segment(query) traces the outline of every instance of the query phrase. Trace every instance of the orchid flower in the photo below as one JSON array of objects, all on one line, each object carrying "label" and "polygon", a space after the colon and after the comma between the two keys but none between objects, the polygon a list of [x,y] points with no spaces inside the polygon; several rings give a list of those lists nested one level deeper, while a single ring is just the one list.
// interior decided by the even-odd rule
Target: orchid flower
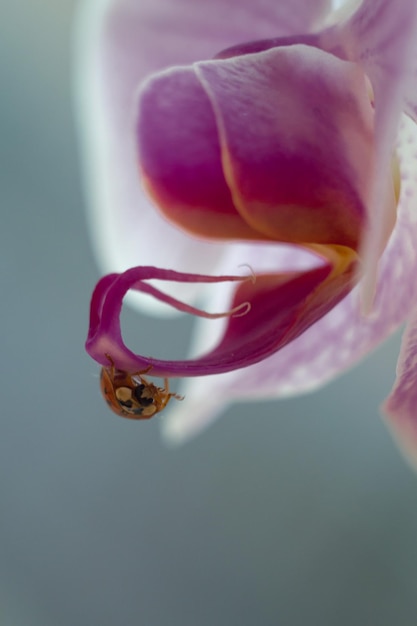
[{"label": "orchid flower", "polygon": [[[151,369],[152,376],[184,379],[185,401],[174,406],[162,423],[169,438],[180,441],[198,432],[224,410],[226,402],[287,396],[316,389],[358,361],[408,319],[395,387],[384,408],[390,426],[411,455],[417,450],[417,216],[414,208],[417,191],[417,92],[416,71],[417,3],[412,0],[362,0],[334,7],[326,0],[211,0],[95,0],[85,4],[81,13],[78,45],[79,103],[92,229],[98,259],[109,274],[99,281],[92,298],[87,351],[101,365],[108,366],[109,354],[116,368],[132,373]],[[135,354],[123,342],[119,321],[123,299],[129,290],[139,293],[133,304],[158,313],[170,307],[197,316],[193,357],[183,361],[160,360]],[[207,283],[215,284],[215,294],[203,301]],[[148,280],[168,281],[162,292]]]}]

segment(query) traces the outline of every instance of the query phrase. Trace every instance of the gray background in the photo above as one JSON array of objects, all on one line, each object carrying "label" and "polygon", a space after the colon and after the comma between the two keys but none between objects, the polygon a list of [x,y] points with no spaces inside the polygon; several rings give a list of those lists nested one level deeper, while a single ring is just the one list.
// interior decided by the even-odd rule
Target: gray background
[{"label": "gray background", "polygon": [[[417,479],[404,464],[378,417],[377,407],[392,383],[399,338],[395,337],[357,369],[316,394],[286,401],[235,407],[201,437],[174,451],[160,443],[157,419],[143,425],[124,421],[109,413],[98,395],[97,367],[83,352],[90,292],[98,275],[87,237],[72,116],[69,41],[74,1],[23,0],[1,5],[0,72],[1,97],[0,110],[1,279],[2,283],[0,489],[0,626],[200,626],[339,625],[415,626],[417,619]],[[184,352],[189,333],[188,322],[165,323],[128,313],[125,317],[128,332],[137,331],[150,348],[158,335],[154,352],[163,353],[163,342],[175,337],[177,356]]]}]

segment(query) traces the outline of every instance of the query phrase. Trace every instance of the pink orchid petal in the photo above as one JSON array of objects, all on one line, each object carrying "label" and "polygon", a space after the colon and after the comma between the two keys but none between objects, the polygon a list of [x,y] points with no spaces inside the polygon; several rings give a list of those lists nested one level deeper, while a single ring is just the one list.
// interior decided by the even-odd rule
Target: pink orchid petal
[{"label": "pink orchid petal", "polygon": [[[402,185],[396,227],[380,263],[375,301],[370,316],[363,316],[360,309],[358,288],[302,336],[280,352],[264,362],[242,373],[235,390],[242,394],[249,380],[244,380],[245,374],[254,375],[261,394],[278,396],[297,393],[317,388],[350,367],[396,330],[407,318],[414,309],[417,298],[417,285],[415,278],[417,271],[417,221],[415,217],[415,204],[417,196],[417,128],[409,121],[404,118],[398,148],[402,179]],[[251,257],[245,254],[246,262],[252,265]],[[238,258],[229,258],[229,262],[238,262]],[[253,267],[256,272],[256,262]]]},{"label": "pink orchid petal", "polygon": [[367,273],[367,279],[364,284],[365,294],[365,305],[369,308],[371,303],[376,279],[378,259],[393,229],[396,209],[395,192],[390,177],[392,154],[392,149],[398,129],[401,112],[404,108],[408,86],[412,80],[411,72],[417,52],[417,3],[412,0],[364,0],[358,9],[334,37],[343,40],[348,59],[359,63],[369,78],[372,86],[375,109],[376,156],[373,195],[371,199],[370,209],[371,223],[364,242],[362,255]]},{"label": "pink orchid petal", "polygon": [[403,339],[397,369],[397,378],[391,394],[383,406],[383,411],[386,416],[388,425],[403,451],[412,464],[417,468],[417,310],[414,310],[413,314],[409,320]]},{"label": "pink orchid petal", "polygon": [[408,83],[406,87],[405,100],[404,112],[408,114],[416,123],[417,121],[417,55],[415,51],[414,52],[413,67],[412,72],[412,76]]},{"label": "pink orchid petal", "polygon": [[227,59],[262,52],[276,48],[300,44],[306,45],[312,47],[321,48],[321,41],[320,34],[312,33],[297,33],[294,35],[290,35],[261,40],[241,42],[235,46],[230,47],[217,53],[215,57],[216,60]]},{"label": "pink orchid petal", "polygon": [[[248,1],[218,0],[140,0],[85,0],[79,14],[77,38],[75,44],[77,71],[77,106],[79,114],[80,139],[84,158],[85,183],[89,202],[91,231],[100,265],[107,271],[122,271],[129,267],[151,263],[184,271],[192,265],[194,271],[202,273],[213,271],[224,250],[220,245],[190,238],[164,220],[143,191],[138,175],[132,135],[134,114],[134,95],[140,82],[152,73],[175,64],[180,65],[211,57],[223,48],[249,39],[264,38],[310,30],[327,13],[329,0],[294,0],[290,3],[278,3],[273,0]],[[177,285],[175,293],[188,301],[194,298],[198,289],[196,285]],[[155,299],[152,309],[162,310]],[[149,298],[140,304],[149,309]]]},{"label": "pink orchid petal", "polygon": [[[363,284],[365,309],[370,309],[374,292],[378,260],[395,225],[397,197],[395,186],[391,175],[392,149],[398,127],[401,111],[405,111],[417,120],[417,90],[416,86],[417,66],[417,38],[415,34],[417,26],[417,4],[412,0],[401,0],[395,3],[388,0],[364,0],[360,3],[355,1],[347,4],[327,22],[333,25],[320,33],[299,35],[248,42],[225,50],[219,57],[267,50],[275,46],[303,43],[320,48],[340,58],[352,61],[358,64],[370,79],[375,107],[375,157],[372,194],[369,203],[370,224],[363,241],[362,255],[367,272],[367,277]],[[334,22],[336,17],[346,19],[340,24]]]},{"label": "pink orchid petal", "polygon": [[262,235],[253,230],[237,212],[223,173],[216,123],[211,104],[197,76],[193,67],[171,69],[151,78],[141,89],[137,133],[139,140],[139,161],[143,180],[149,192],[165,215],[173,222],[193,234],[221,239],[263,239]]},{"label": "pink orchid petal", "polygon": [[253,228],[278,241],[332,243],[356,247],[366,219],[366,210],[373,163],[373,113],[366,87],[365,78],[357,65],[347,63],[317,49],[302,45],[292,45],[256,54],[220,61],[205,62],[197,65],[198,74],[210,98],[216,115],[222,150],[223,168],[236,206],[243,217]]},{"label": "pink orchid petal", "polygon": [[[188,398],[198,397],[202,406],[207,402],[212,413],[203,410],[201,416],[192,409],[193,403],[183,402],[180,413],[174,405],[164,419],[164,429],[168,438],[178,441],[182,441],[197,433],[223,412],[225,399],[229,402],[285,397],[316,390],[353,366],[401,326],[415,309],[417,298],[417,224],[415,208],[417,197],[417,127],[405,117],[402,122],[397,148],[401,171],[401,190],[396,227],[385,252],[381,258],[375,299],[370,316],[362,316],[358,287],[325,316],[290,344],[264,361],[241,370],[221,375],[183,381],[181,392]],[[280,267],[291,267],[291,256],[282,260],[278,246],[275,262],[273,246],[233,246],[224,262],[231,268],[245,261],[256,271],[276,264]],[[198,320],[195,327],[196,349],[201,350],[216,341],[223,330],[218,323]],[[220,310],[227,301],[227,292],[217,288],[217,297],[210,305]],[[211,329],[216,329],[217,334],[210,338]],[[263,266],[263,256],[268,259]],[[214,398],[221,398],[217,404]]]},{"label": "pink orchid petal", "polygon": [[373,110],[370,103],[364,76],[358,66],[338,59],[315,48],[294,45],[232,59],[199,63],[193,68],[180,68],[161,73],[145,84],[141,92],[137,130],[140,162],[148,187],[167,217],[193,233],[214,237],[241,239],[271,238],[279,241],[329,243],[357,247],[364,226],[373,166]]}]

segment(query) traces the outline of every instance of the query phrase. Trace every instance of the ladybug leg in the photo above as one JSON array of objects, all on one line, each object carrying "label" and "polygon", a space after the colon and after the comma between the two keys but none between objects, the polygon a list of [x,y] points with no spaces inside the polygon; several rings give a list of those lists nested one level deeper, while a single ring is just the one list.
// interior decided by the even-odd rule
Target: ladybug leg
[{"label": "ladybug leg", "polygon": [[[113,360],[111,356],[107,353],[105,353],[105,355],[109,362],[110,362],[112,375],[114,375],[116,368]],[[140,376],[143,374],[145,374],[150,371],[153,367],[152,363],[145,369],[140,371],[130,375],[133,376]]]},{"label": "ladybug leg", "polygon": [[114,362],[111,356],[107,353],[105,353],[105,356],[113,367],[114,367]]},{"label": "ladybug leg", "polygon": [[111,375],[113,379],[114,377],[115,371],[115,367],[114,362],[110,355],[107,353],[105,353],[106,358],[109,360],[111,367]]},{"label": "ladybug leg", "polygon": [[163,406],[165,407],[171,398],[174,398],[181,401],[184,400],[184,396],[181,396],[175,393],[173,393],[169,392],[169,379],[165,378],[164,381],[164,392],[165,396]]},{"label": "ladybug leg", "polygon": [[133,373],[131,376],[134,378],[136,377],[136,379],[139,378],[141,382],[148,386],[153,385],[153,383],[149,382],[149,380],[142,375],[147,373],[154,367],[151,365],[144,370],[142,370],[138,372]]},{"label": "ladybug leg", "polygon": [[142,376],[142,374],[145,374],[149,372],[153,367],[153,365],[151,364],[145,369],[135,373],[134,375]]}]

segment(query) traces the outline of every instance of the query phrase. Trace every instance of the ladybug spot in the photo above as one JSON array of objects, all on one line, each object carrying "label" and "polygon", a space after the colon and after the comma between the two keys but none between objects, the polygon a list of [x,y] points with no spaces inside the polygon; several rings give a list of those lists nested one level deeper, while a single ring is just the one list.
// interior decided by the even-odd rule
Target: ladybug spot
[{"label": "ladybug spot", "polygon": [[133,404],[131,400],[123,401],[124,400],[119,400],[119,404],[123,407],[128,408],[132,408]]},{"label": "ladybug spot", "polygon": [[138,399],[139,404],[144,407],[150,406],[150,405],[154,403],[153,398],[142,398]]},{"label": "ladybug spot", "polygon": [[140,405],[140,406],[145,407],[150,406],[153,402],[153,398],[151,397],[142,397],[142,394],[145,389],[145,385],[143,384],[139,384],[141,385],[136,386],[133,391],[133,395],[134,397]]},{"label": "ladybug spot", "polygon": [[138,400],[140,399],[145,388],[145,386],[144,384],[140,384],[134,387],[133,393],[134,397]]},{"label": "ladybug spot", "polygon": [[128,409],[132,408],[133,405],[132,400],[132,395],[131,390],[127,387],[121,387],[116,390],[115,394],[118,401],[121,406],[126,408]]}]

